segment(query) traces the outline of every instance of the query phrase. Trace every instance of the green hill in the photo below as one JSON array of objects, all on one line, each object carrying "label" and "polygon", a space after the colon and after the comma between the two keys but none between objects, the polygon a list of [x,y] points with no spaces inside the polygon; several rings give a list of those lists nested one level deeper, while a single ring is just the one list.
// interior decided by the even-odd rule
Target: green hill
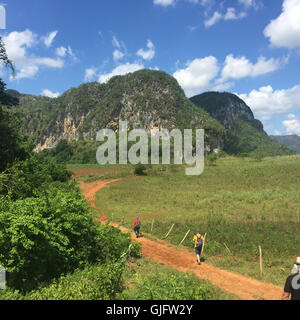
[{"label": "green hill", "polygon": [[245,102],[235,95],[230,93],[209,92],[195,96],[190,99],[195,105],[205,110],[213,117],[226,127],[226,134],[224,146],[224,151],[230,154],[247,154],[262,153],[263,155],[270,156],[295,154],[295,152],[271,139],[263,129],[263,125],[259,120],[255,119],[253,114],[249,106],[247,106]]},{"label": "green hill", "polygon": [[162,71],[142,70],[134,73],[112,78],[107,84],[100,84],[96,82],[84,84],[76,88],[72,88],[59,97],[55,98],[27,95],[20,95],[20,105],[14,109],[21,114],[21,130],[31,136],[35,142],[37,151],[54,147],[62,140],[72,141],[85,140],[95,140],[96,134],[100,129],[107,128],[118,130],[119,120],[127,120],[130,128],[144,128],[149,132],[155,128],[164,128],[168,129],[177,128],[181,129],[190,128],[204,128],[206,132],[206,144],[210,149],[221,148],[224,142],[225,130],[221,124],[202,109],[197,107],[187,99],[183,91],[174,78]]}]

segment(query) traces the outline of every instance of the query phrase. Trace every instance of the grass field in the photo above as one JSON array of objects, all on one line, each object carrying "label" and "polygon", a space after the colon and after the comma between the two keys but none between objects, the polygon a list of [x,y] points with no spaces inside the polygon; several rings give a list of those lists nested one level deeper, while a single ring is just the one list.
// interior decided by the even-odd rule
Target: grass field
[{"label": "grass field", "polygon": [[[206,166],[203,174],[199,176],[185,176],[184,166],[154,166],[148,170],[148,176],[134,177],[132,167],[124,168],[115,166],[113,178],[121,176],[122,180],[102,190],[98,195],[96,203],[107,215],[115,221],[122,221],[124,215],[124,225],[130,227],[135,216],[140,215],[142,220],[142,231],[150,232],[151,224],[154,218],[153,235],[159,238],[163,237],[174,222],[174,227],[168,239],[174,244],[178,244],[189,229],[193,232],[198,228],[203,233],[207,233],[207,240],[205,248],[205,260],[214,265],[278,285],[283,285],[285,278],[289,274],[294,258],[300,254],[300,235],[299,231],[300,223],[300,156],[290,156],[287,157],[266,158],[261,161],[256,161],[252,159],[223,158],[218,160],[215,166]],[[259,271],[259,245],[262,246],[264,262],[263,277]],[[185,241],[184,245],[192,250],[191,234]],[[225,248],[224,243],[230,248],[231,253]],[[93,174],[88,178],[93,179]],[[102,170],[108,170],[108,166]]]},{"label": "grass field", "polygon": [[126,289],[116,298],[120,300],[238,300],[238,298],[232,294],[226,292],[213,286],[207,281],[201,280],[194,275],[184,273],[155,262],[144,259],[139,259],[129,265],[126,270],[124,276],[125,281],[124,285]]}]

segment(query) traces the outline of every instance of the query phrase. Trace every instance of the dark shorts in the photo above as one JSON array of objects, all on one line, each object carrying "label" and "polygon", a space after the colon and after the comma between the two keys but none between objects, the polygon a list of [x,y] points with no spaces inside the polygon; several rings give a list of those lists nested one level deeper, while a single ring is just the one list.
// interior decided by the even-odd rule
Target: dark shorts
[{"label": "dark shorts", "polygon": [[195,251],[196,255],[200,255],[202,250],[202,246],[200,247],[195,247]]},{"label": "dark shorts", "polygon": [[134,230],[135,233],[139,233],[140,229],[140,227],[135,227]]}]

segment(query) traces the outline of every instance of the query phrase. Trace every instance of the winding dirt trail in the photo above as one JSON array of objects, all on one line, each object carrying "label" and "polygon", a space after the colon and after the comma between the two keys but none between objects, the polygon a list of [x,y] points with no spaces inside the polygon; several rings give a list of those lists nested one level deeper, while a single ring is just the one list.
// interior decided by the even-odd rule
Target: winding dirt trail
[{"label": "winding dirt trail", "polygon": [[[263,283],[253,279],[221,269],[205,263],[202,263],[199,267],[196,263],[196,258],[194,254],[188,251],[183,248],[179,248],[159,239],[158,242],[150,240],[144,237],[135,239],[135,235],[129,230],[114,223],[110,223],[114,226],[118,227],[123,231],[132,233],[132,239],[141,243],[143,256],[149,259],[162,263],[167,266],[185,272],[189,272],[193,273],[200,278],[207,280],[216,286],[235,295],[242,300],[280,300],[282,293],[282,288],[269,284]],[[98,191],[112,183],[119,181],[121,179],[115,179],[115,180],[96,182],[87,184],[82,182],[80,184],[81,189],[88,202],[97,210],[100,212],[100,222],[103,223],[108,219],[104,212],[95,205],[95,196]],[[99,216],[97,220],[99,221]]]}]

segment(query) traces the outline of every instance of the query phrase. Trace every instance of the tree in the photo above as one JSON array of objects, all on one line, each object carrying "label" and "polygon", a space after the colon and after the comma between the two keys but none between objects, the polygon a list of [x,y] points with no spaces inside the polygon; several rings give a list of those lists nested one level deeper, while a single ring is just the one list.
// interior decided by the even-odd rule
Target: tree
[{"label": "tree", "polygon": [[[6,84],[0,78],[0,172],[1,172],[16,159],[24,159],[26,156],[26,152],[22,145],[22,140],[25,138],[20,136],[15,127],[15,120],[9,111],[5,110],[4,106],[8,107],[14,105],[18,104],[18,99],[11,95],[6,92]],[[8,68],[9,66],[14,76],[14,68],[11,61],[8,59],[5,48],[4,44],[0,36],[0,59]]]}]

